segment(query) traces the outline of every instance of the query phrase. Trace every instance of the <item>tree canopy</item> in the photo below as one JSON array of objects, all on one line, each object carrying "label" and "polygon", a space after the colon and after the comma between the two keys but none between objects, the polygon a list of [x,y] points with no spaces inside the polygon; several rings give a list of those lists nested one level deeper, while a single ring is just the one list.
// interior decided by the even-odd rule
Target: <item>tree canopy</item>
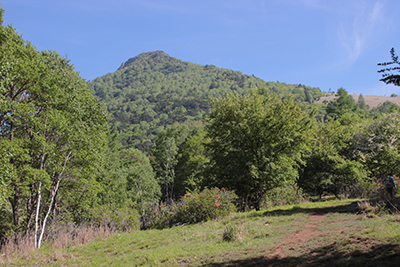
[{"label": "tree canopy", "polygon": [[314,100],[323,95],[320,89],[299,84],[294,85],[276,82],[267,82],[252,75],[245,75],[240,72],[209,65],[204,66],[182,61],[168,55],[161,51],[153,51],[147,53],[143,53],[127,61],[116,71],[90,81],[88,85],[92,92],[106,103],[110,116],[110,124],[119,131],[122,145],[133,146],[145,152],[149,152],[159,132],[176,123],[185,123],[189,125],[196,121],[201,121],[204,116],[209,113],[210,108],[209,101],[210,97],[223,97],[229,92],[237,92],[241,95],[245,93],[253,86],[266,87],[286,98],[290,95],[297,101],[306,101],[311,104]]},{"label": "tree canopy", "polygon": [[[85,82],[69,63],[68,59],[62,57],[53,51],[38,52],[35,47],[22,39],[11,26],[0,26],[0,144],[1,158],[7,161],[8,175],[2,177],[9,190],[8,200],[11,204],[14,230],[29,230],[35,228],[36,244],[39,248],[45,227],[51,211],[58,202],[57,207],[63,207],[63,203],[78,201],[84,202],[84,199],[96,196],[97,186],[93,174],[98,167],[106,143],[107,113],[104,107],[89,91]],[[84,191],[91,192],[83,198],[79,193]],[[69,193],[64,195],[60,188]]]},{"label": "tree canopy", "polygon": [[[396,86],[400,86],[400,75],[396,73],[400,72],[400,63],[398,59],[398,57],[395,53],[395,49],[393,47],[390,51],[392,61],[388,62],[380,63],[377,64],[380,66],[384,66],[386,67],[382,69],[377,72],[382,74],[382,79],[379,80],[382,81],[387,84],[392,84]],[[396,65],[394,66],[391,65]]]},{"label": "tree canopy", "polygon": [[209,151],[211,162],[211,173],[216,185],[223,186],[237,190],[237,194],[245,198],[249,196],[256,209],[259,209],[263,195],[266,191],[289,182],[295,181],[298,176],[297,167],[301,161],[301,157],[307,148],[307,142],[312,122],[313,113],[306,112],[290,98],[282,101],[277,95],[269,90],[255,89],[242,96],[237,93],[228,94],[226,98],[212,99],[212,111],[207,119],[206,132],[210,141],[206,145]]}]

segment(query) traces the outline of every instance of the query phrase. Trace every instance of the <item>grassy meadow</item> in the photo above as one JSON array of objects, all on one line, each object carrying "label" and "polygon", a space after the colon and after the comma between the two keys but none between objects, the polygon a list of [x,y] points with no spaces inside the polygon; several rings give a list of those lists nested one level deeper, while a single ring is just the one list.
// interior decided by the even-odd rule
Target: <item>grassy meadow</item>
[{"label": "grassy meadow", "polygon": [[[130,233],[116,233],[109,236],[99,235],[91,241],[80,245],[57,246],[56,243],[44,245],[41,249],[1,255],[1,266],[397,266],[400,259],[400,214],[391,214],[381,206],[372,205],[359,199],[350,199],[346,200],[331,200],[323,202],[315,202],[277,207],[265,210],[242,213],[233,213],[226,217],[198,224],[186,225],[160,230],[135,231]],[[395,205],[400,200],[394,199],[389,203]]]}]

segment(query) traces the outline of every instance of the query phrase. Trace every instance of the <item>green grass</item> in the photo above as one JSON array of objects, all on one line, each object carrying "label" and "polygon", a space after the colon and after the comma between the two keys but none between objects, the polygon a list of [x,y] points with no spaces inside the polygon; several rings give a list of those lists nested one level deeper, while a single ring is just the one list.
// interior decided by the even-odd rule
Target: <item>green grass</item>
[{"label": "green grass", "polygon": [[[368,216],[356,213],[358,208],[357,200],[352,200],[318,202],[284,206],[256,212],[236,213],[227,217],[203,223],[161,230],[138,231],[130,233],[115,234],[108,238],[94,241],[84,245],[68,247],[63,249],[55,249],[50,244],[26,256],[16,255],[2,264],[4,266],[170,266],[266,266],[273,264],[280,266],[397,266],[400,259],[400,215]],[[234,237],[231,241],[223,241],[223,232],[233,229]],[[299,241],[284,243],[284,242],[305,233],[311,235]],[[272,257],[279,247],[284,256]]]}]

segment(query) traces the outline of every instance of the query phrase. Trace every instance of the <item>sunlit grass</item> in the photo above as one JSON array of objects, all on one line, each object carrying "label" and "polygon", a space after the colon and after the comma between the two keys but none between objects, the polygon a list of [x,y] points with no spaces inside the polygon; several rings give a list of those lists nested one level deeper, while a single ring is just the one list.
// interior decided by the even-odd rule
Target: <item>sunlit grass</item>
[{"label": "sunlit grass", "polygon": [[[328,267],[332,263],[334,256],[339,258],[338,262],[345,263],[362,261],[363,253],[372,253],[371,257],[380,258],[372,252],[377,246],[390,245],[389,253],[395,253],[400,241],[400,215],[389,215],[370,217],[355,212],[359,199],[336,201],[314,202],[277,207],[259,211],[253,211],[245,213],[234,213],[226,217],[203,223],[175,227],[162,230],[150,230],[127,233],[113,234],[110,238],[101,239],[82,245],[59,248],[50,245],[46,245],[41,249],[32,252],[29,256],[23,255],[4,261],[2,266],[60,266],[175,266],[179,265],[200,266],[233,262],[250,264],[261,257],[266,257],[263,263],[269,264],[267,256],[276,250],[276,245],[289,238],[301,233],[306,229],[312,229],[312,236],[298,243],[289,243],[281,248],[284,253],[295,260],[303,262],[325,260]],[[224,240],[224,235],[229,229],[233,232],[231,240]],[[317,214],[321,215],[320,220],[309,220]],[[383,248],[377,252],[384,255]]]}]

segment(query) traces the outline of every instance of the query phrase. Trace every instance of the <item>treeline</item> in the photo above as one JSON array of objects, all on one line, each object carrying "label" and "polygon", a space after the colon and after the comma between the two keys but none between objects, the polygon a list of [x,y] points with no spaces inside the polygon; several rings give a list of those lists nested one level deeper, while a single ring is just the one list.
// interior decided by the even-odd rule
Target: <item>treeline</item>
[{"label": "treeline", "polygon": [[[62,227],[85,225],[108,228],[117,231],[128,231],[139,228],[170,226],[187,216],[185,223],[201,221],[234,210],[233,199],[238,208],[263,208],[266,194],[278,188],[296,185],[309,195],[321,196],[326,193],[342,197],[373,195],[381,178],[388,174],[397,174],[400,170],[400,115],[398,106],[387,104],[372,112],[360,102],[356,103],[342,87],[337,91],[337,99],[326,105],[317,105],[313,102],[324,93],[317,88],[264,81],[238,72],[179,61],[160,51],[142,54],[124,63],[118,71],[87,83],[81,78],[67,59],[52,51],[38,51],[11,27],[1,25],[0,33],[0,240],[17,240],[22,236],[33,236],[37,248],[46,240],[51,241]],[[197,216],[189,216],[205,203],[207,207]],[[168,206],[164,209],[161,218],[156,212]],[[214,209],[210,215],[208,206]],[[0,19],[2,25],[3,10]]]}]

